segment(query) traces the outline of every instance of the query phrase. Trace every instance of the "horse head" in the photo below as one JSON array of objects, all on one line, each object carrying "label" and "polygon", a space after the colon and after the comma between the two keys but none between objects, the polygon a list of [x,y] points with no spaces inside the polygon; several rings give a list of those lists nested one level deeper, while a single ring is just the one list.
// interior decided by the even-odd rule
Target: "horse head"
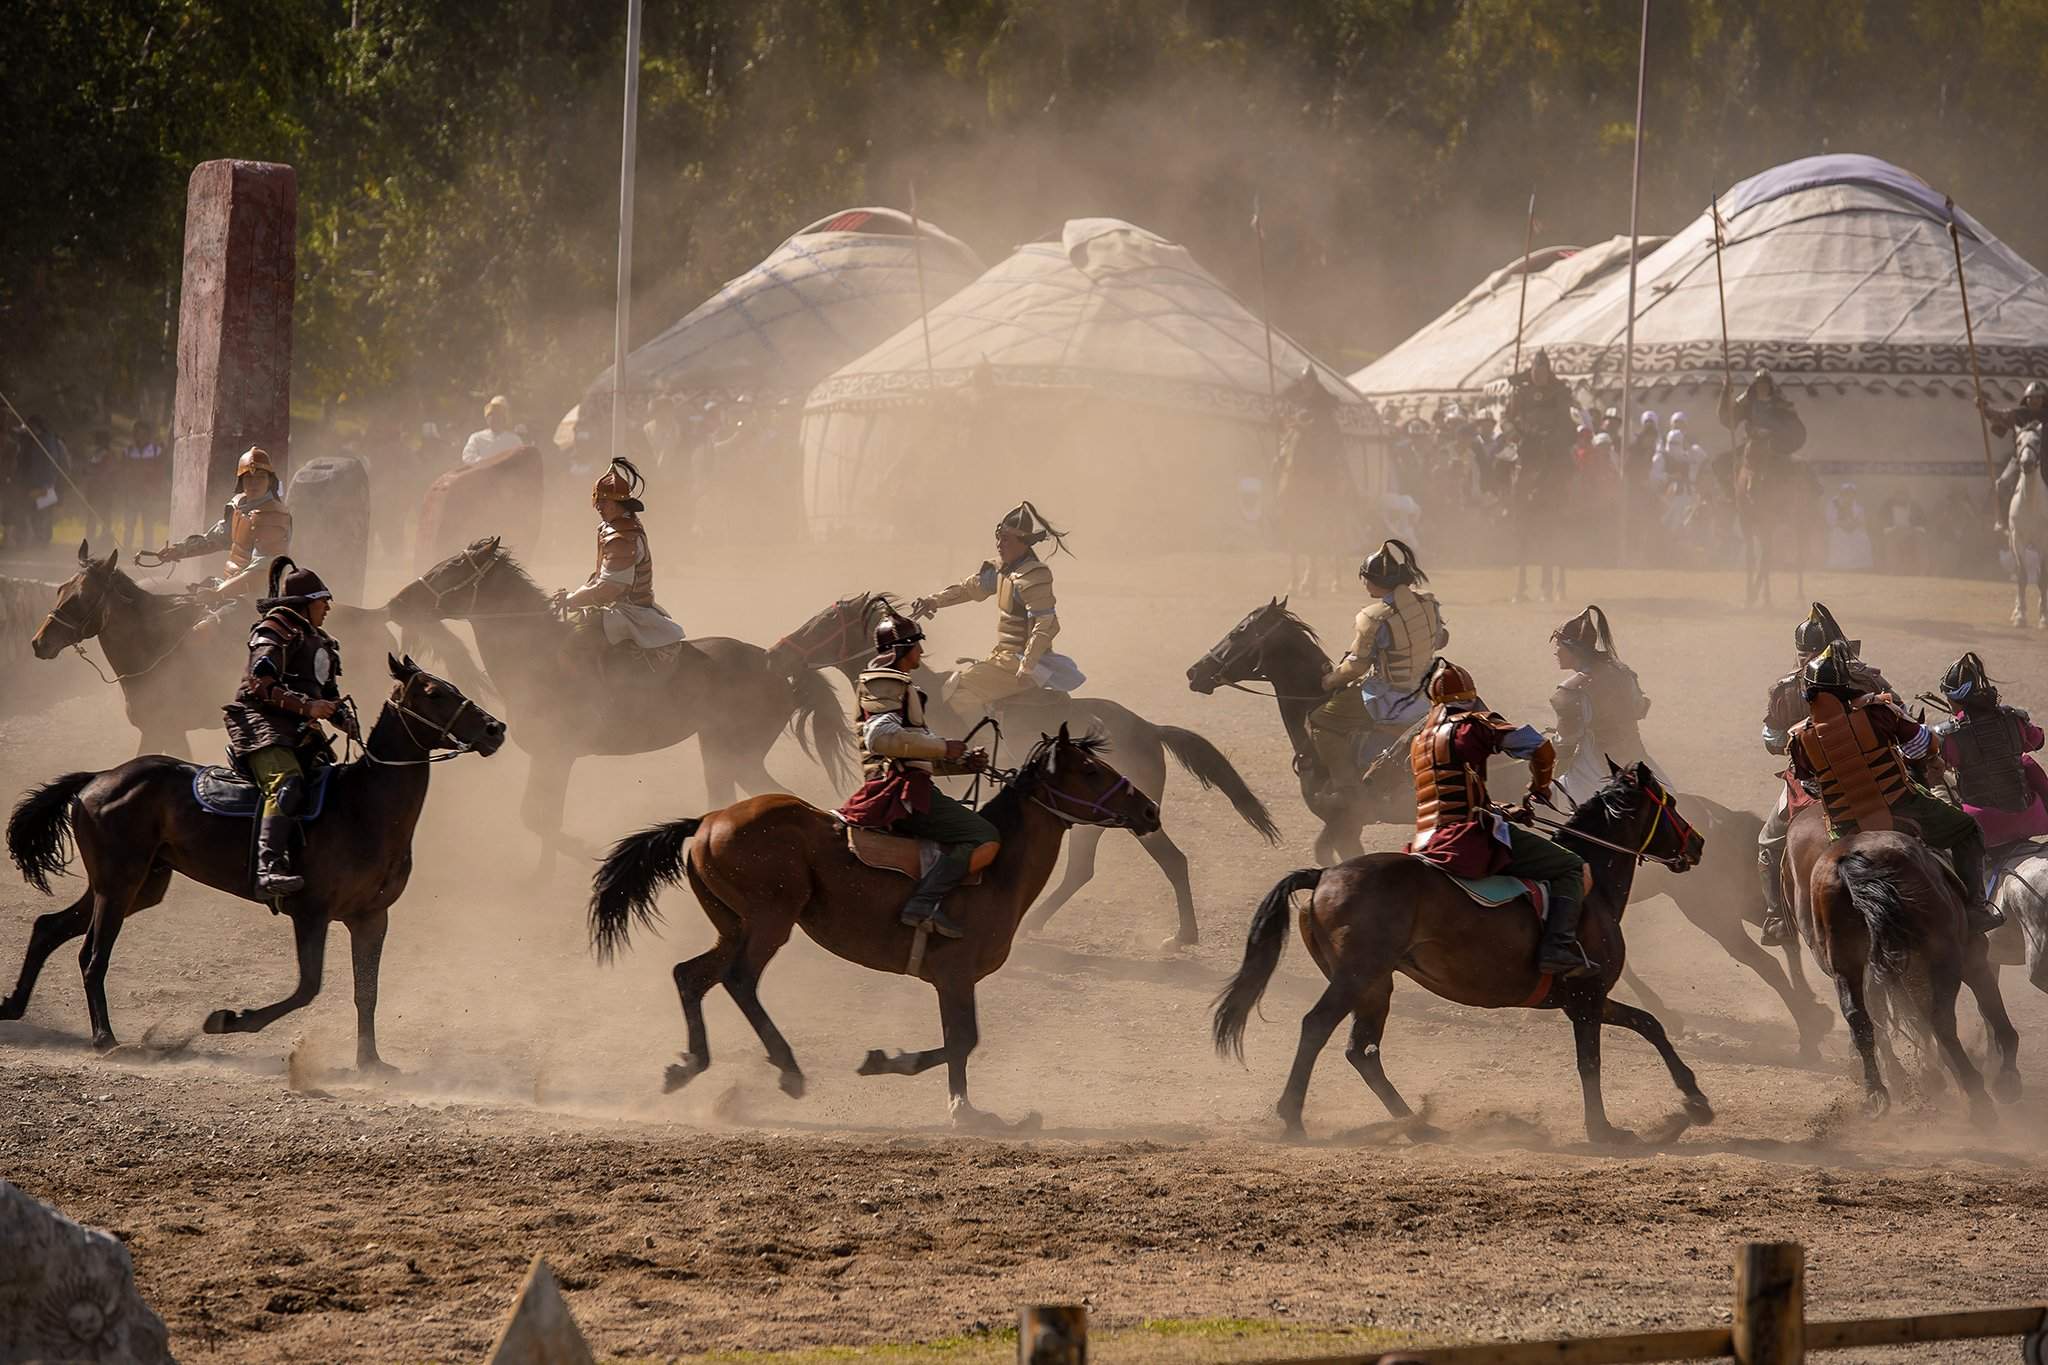
[{"label": "horse head", "polygon": [[109,608],[126,577],[117,571],[118,547],[102,559],[91,558],[87,541],[81,540],[78,549],[78,572],[59,587],[56,603],[32,638],[31,647],[37,659],[54,660],[61,652],[96,636],[104,626]]},{"label": "horse head", "polygon": [[1598,807],[1605,814],[1616,841],[1634,850],[1638,857],[1659,860],[1675,872],[1683,872],[1697,866],[1704,852],[1705,840],[1678,811],[1676,798],[1665,788],[1645,762],[1638,761],[1625,767],[1608,760],[1611,779],[1587,805]]},{"label": "horse head", "polygon": [[393,686],[385,708],[413,744],[424,751],[473,751],[487,757],[501,748],[506,736],[506,724],[471,701],[453,684],[420,668],[412,659],[387,655]]},{"label": "horse head", "polygon": [[1286,597],[1277,597],[1252,611],[1213,647],[1185,671],[1191,691],[1210,696],[1218,687],[1257,679],[1278,683],[1268,665],[1284,646],[1306,644],[1321,653],[1314,630],[1288,610]]},{"label": "horse head", "polygon": [[771,652],[794,657],[797,669],[813,669],[839,667],[865,663],[873,654],[874,631],[886,614],[896,609],[895,599],[888,593],[868,592],[844,597],[825,607],[776,643]]},{"label": "horse head", "polygon": [[429,568],[394,596],[386,607],[395,619],[406,617],[438,619],[463,618],[476,610],[484,586],[504,566],[513,570],[512,576],[524,577],[497,536],[481,538]]},{"label": "horse head", "polygon": [[2021,467],[2024,471],[2033,472],[2041,466],[2044,435],[2041,426],[2031,426],[2021,430],[2016,437],[2016,453]]},{"label": "horse head", "polygon": [[1047,810],[1067,825],[1090,825],[1128,829],[1141,836],[1161,829],[1159,809],[1155,802],[1099,757],[1109,744],[1105,737],[1093,733],[1076,738],[1064,722],[1056,735],[1042,735],[1010,782],[1012,791]]}]

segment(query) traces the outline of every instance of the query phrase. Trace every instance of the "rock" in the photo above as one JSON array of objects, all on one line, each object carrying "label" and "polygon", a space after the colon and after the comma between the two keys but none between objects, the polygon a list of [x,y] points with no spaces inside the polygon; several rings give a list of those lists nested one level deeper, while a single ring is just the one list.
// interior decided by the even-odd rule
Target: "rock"
[{"label": "rock", "polygon": [[488,1365],[595,1365],[594,1359],[543,1256],[536,1254],[515,1304],[487,1359]]},{"label": "rock", "polygon": [[135,1286],[131,1254],[113,1235],[78,1223],[0,1179],[0,1365],[34,1362],[91,1362],[95,1365],[153,1365],[172,1361],[164,1322],[143,1302]]}]

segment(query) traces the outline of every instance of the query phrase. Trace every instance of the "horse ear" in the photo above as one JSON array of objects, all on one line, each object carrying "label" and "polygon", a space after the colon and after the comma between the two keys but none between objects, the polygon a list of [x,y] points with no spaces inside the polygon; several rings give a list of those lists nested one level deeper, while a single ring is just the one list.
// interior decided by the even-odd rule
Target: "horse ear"
[{"label": "horse ear", "polygon": [[79,544],[77,554],[78,560],[81,565],[90,562],[88,539],[82,538]]},{"label": "horse ear", "polygon": [[1058,735],[1058,740],[1063,743],[1071,742],[1068,722],[1062,722]]},{"label": "horse ear", "polygon": [[1621,766],[1616,764],[1610,756],[1603,755],[1605,758],[1610,771],[1610,776],[1615,777],[1619,777],[1623,774],[1624,770]]},{"label": "horse ear", "polygon": [[119,560],[120,550],[118,546],[106,557],[103,567],[109,570],[113,569],[117,565]]},{"label": "horse ear", "polygon": [[1272,604],[1283,609],[1287,607],[1290,595],[1282,595]]},{"label": "horse ear", "polygon": [[488,540],[488,550],[493,553],[499,550],[501,543],[501,536],[497,535],[492,535]]},{"label": "horse ear", "polygon": [[402,661],[396,656],[387,653],[387,660],[391,676],[396,680],[405,680],[416,670],[409,659]]}]

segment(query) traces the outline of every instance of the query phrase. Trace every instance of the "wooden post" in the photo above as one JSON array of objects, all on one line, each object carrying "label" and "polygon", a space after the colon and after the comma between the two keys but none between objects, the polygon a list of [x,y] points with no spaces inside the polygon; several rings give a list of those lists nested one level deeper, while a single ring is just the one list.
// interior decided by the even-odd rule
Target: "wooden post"
[{"label": "wooden post", "polygon": [[1037,1305],[1019,1309],[1018,1365],[1087,1365],[1087,1308],[1077,1305]]},{"label": "wooden post", "polygon": [[1734,1356],[1739,1365],[1802,1365],[1805,1358],[1804,1271],[1803,1247],[1796,1243],[1747,1243],[1738,1254],[1735,1266],[1735,1300],[1732,1330]]}]

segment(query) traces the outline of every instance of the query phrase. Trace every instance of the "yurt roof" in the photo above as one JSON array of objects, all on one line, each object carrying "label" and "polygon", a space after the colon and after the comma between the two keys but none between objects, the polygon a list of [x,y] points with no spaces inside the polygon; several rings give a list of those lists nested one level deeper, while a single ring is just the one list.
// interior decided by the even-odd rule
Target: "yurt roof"
[{"label": "yurt roof", "polygon": [[930,311],[928,358],[926,332],[915,319],[820,383],[806,403],[809,412],[922,401],[935,382],[940,389],[980,382],[1011,389],[1036,387],[1079,391],[1251,421],[1268,421],[1274,410],[1272,395],[1310,370],[1339,403],[1346,427],[1371,426],[1371,413],[1342,377],[1277,328],[1269,335],[1260,318],[1178,244],[1120,219],[1092,218],[1068,221],[1057,233],[1027,244]]}]

